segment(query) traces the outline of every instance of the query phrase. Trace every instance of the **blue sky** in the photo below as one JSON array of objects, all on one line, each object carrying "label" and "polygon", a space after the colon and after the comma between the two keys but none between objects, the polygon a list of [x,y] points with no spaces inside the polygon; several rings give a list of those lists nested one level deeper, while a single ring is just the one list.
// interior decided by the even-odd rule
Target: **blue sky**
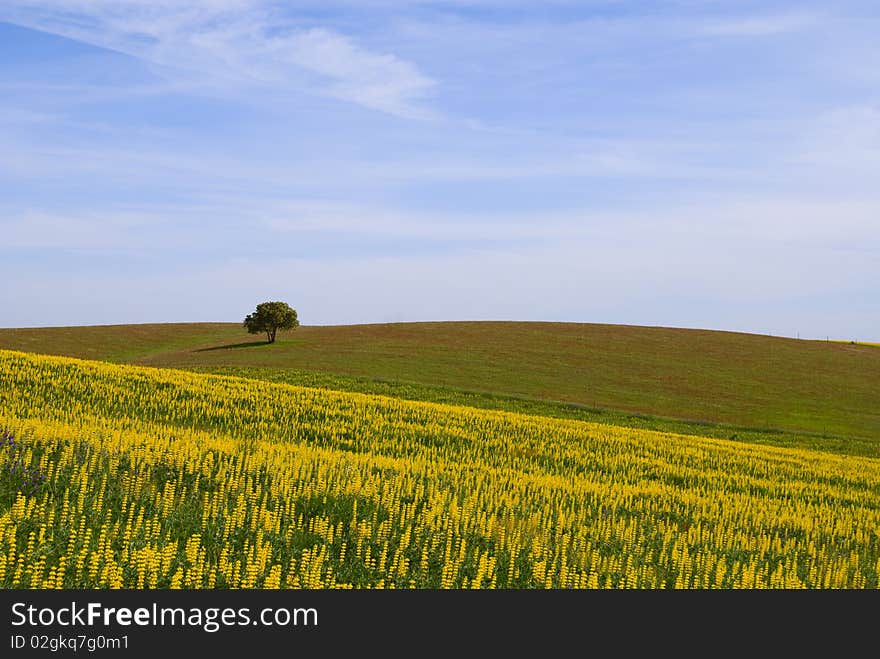
[{"label": "blue sky", "polygon": [[475,0],[396,2],[389,0],[207,0],[136,2],[124,0],[4,0],[0,9],[0,249],[7,276],[0,292],[0,327],[241,319],[261,300],[284,299],[298,309],[303,324],[459,319],[550,320],[714,328],[803,337],[880,340],[880,10],[872,2]]}]

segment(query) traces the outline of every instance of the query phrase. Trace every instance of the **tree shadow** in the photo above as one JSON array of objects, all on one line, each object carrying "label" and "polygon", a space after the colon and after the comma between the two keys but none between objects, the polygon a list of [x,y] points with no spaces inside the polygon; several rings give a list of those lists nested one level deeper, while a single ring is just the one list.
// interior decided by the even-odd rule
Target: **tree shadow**
[{"label": "tree shadow", "polygon": [[270,342],[266,341],[249,341],[251,342],[246,342],[209,347],[194,350],[194,352],[202,352],[222,350],[227,350],[245,348],[249,348],[261,346],[270,345]]}]

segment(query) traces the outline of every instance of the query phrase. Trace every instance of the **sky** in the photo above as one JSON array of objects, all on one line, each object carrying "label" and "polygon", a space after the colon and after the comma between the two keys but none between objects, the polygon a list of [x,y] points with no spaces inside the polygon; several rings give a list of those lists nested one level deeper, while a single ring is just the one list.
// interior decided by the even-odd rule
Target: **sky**
[{"label": "sky", "polygon": [[764,0],[541,0],[305,0],[293,3],[264,0],[4,0],[0,5],[0,250],[5,272],[0,292],[0,327],[240,320],[260,301],[284,299],[307,325],[434,320],[534,320],[695,327],[809,338],[880,341],[880,65],[880,7],[875,0],[828,2]]}]

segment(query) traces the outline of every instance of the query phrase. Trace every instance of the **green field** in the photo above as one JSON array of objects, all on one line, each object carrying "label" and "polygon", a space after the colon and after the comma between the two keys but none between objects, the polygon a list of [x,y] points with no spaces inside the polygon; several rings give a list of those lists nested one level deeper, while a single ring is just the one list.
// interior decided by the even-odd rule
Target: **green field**
[{"label": "green field", "polygon": [[219,372],[261,379],[540,414],[783,445],[797,445],[874,456],[880,428],[880,351],[869,345],[791,339],[729,332],[571,323],[447,322],[302,327],[270,346],[231,323],[140,325],[0,330],[0,348],[155,366]]}]

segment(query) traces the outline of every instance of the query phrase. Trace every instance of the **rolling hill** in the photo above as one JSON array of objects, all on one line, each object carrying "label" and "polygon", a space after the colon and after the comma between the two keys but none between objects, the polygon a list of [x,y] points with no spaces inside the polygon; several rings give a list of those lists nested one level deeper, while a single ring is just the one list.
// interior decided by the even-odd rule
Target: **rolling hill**
[{"label": "rolling hill", "polygon": [[[395,383],[403,397],[462,402],[460,392],[477,392],[529,401],[557,401],[570,408],[585,408],[764,429],[773,429],[866,440],[880,440],[880,350],[871,346],[715,331],[592,324],[521,322],[440,322],[303,327],[268,346],[233,323],[163,324],[23,329],[0,329],[0,348],[153,366],[203,370],[299,384],[328,385],[328,373],[330,387],[395,394]],[[498,406],[491,402],[475,401],[478,406]]]}]

